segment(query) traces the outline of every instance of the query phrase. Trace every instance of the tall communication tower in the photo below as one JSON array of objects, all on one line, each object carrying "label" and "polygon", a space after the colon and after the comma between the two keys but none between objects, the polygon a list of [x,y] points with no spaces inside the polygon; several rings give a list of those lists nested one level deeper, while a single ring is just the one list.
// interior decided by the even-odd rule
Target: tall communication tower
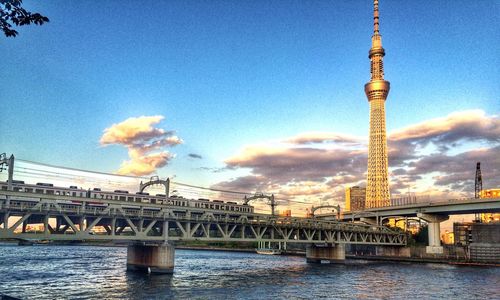
[{"label": "tall communication tower", "polygon": [[365,93],[368,99],[370,108],[370,124],[367,177],[366,198],[366,208],[382,207],[390,205],[390,198],[388,176],[388,157],[386,133],[385,102],[390,89],[390,83],[384,79],[383,58],[385,54],[385,50],[382,46],[382,39],[379,30],[379,17],[378,0],[374,0],[374,32],[372,38],[372,46],[369,52],[369,58],[371,62],[371,80],[365,86]]}]

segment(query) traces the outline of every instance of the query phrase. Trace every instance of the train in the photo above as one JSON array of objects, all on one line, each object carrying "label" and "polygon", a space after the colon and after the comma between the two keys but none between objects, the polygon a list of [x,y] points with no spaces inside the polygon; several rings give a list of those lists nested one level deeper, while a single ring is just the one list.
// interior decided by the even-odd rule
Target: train
[{"label": "train", "polygon": [[[71,199],[60,201],[66,204],[82,205],[81,201],[74,200],[74,198],[83,198],[101,200],[110,200],[128,202],[132,205],[135,203],[146,203],[163,205],[176,208],[185,208],[189,207],[221,212],[240,213],[254,213],[254,207],[247,204],[239,204],[235,202],[226,202],[219,200],[212,200],[204,198],[194,199],[188,199],[181,196],[172,195],[168,197],[164,194],[151,195],[145,192],[136,192],[135,194],[125,190],[104,191],[99,188],[88,189],[78,188],[77,186],[61,187],[55,186],[51,183],[45,183],[39,182],[35,184],[28,184],[23,181],[17,180],[12,180],[12,190],[16,192],[63,196],[71,197]],[[8,181],[4,182],[0,180],[0,190],[8,190]],[[85,201],[90,205],[95,206],[105,206],[106,204],[102,202]]]}]

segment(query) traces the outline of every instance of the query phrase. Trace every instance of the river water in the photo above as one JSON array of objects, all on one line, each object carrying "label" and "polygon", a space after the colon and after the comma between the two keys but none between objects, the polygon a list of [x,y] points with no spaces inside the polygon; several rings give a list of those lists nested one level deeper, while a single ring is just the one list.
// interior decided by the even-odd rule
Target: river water
[{"label": "river water", "polygon": [[304,257],[286,256],[270,256],[251,253],[187,250],[176,250],[175,259],[176,267],[173,275],[149,275],[126,271],[126,247],[72,246],[0,246],[0,293],[24,299],[256,299],[453,299],[500,299],[500,268],[455,266],[440,264],[384,263],[356,261],[354,265],[307,264]]}]

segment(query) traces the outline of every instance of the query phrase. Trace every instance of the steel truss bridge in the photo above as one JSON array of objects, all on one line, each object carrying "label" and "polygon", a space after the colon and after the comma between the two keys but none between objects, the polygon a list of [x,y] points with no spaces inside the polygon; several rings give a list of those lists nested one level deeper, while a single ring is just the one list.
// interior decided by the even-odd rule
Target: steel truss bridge
[{"label": "steel truss bridge", "polygon": [[[21,192],[1,190],[0,195],[0,239],[89,241],[96,240],[161,243],[172,241],[253,242],[274,242],[318,244],[364,244],[398,246],[406,246],[407,238],[406,234],[381,226],[348,223],[307,218],[285,217],[254,213],[227,212],[190,207],[178,207],[160,204],[128,202],[42,194],[29,194]],[[31,232],[27,229],[30,224],[44,224],[42,232]],[[103,230],[96,231],[97,227]]]}]

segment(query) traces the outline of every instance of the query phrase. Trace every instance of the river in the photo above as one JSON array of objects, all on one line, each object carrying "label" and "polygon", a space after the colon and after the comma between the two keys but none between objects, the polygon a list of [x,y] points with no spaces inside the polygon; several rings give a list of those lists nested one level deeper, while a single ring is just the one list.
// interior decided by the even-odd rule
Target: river
[{"label": "river", "polygon": [[270,256],[251,253],[190,250],[176,250],[174,275],[149,275],[126,271],[126,247],[76,246],[0,246],[0,294],[26,299],[225,299],[423,299],[500,299],[500,268],[484,267],[455,266],[443,264],[391,263],[359,261],[349,265],[323,264],[307,264],[304,257],[290,256]]}]

